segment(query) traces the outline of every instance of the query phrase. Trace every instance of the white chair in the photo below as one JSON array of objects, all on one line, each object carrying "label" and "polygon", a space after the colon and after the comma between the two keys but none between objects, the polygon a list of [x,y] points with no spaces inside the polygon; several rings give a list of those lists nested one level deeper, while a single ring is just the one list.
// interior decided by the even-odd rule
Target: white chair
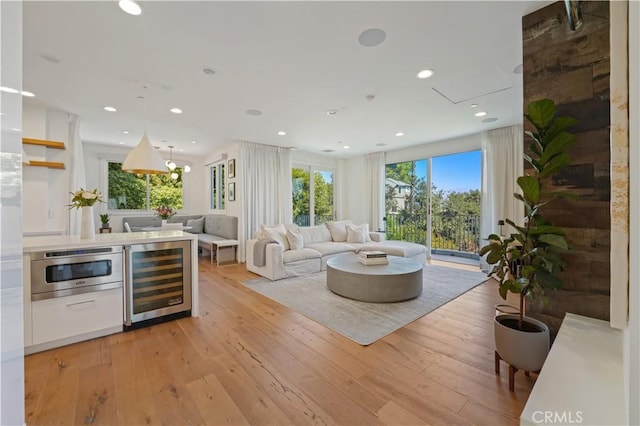
[{"label": "white chair", "polygon": [[183,230],[183,224],[181,223],[162,223],[161,228],[161,230]]},{"label": "white chair", "polygon": [[127,232],[132,232],[130,225],[126,222],[124,223],[124,227],[126,231]]}]

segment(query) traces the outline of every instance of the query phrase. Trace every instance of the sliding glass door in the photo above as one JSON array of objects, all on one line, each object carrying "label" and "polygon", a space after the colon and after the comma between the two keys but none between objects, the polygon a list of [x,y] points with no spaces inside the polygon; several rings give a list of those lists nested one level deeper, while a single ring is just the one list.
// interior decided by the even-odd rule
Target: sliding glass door
[{"label": "sliding glass door", "polygon": [[426,245],[429,259],[434,254],[473,257],[479,247],[480,188],[481,183],[481,151],[468,152],[386,165],[385,194],[387,239],[408,241]]}]

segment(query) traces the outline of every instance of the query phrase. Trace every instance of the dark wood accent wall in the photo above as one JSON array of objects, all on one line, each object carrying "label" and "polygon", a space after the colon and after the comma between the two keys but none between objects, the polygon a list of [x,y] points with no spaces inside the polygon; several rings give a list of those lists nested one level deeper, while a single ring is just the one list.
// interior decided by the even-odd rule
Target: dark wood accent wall
[{"label": "dark wood accent wall", "polygon": [[[569,115],[579,120],[579,124],[570,129],[577,137],[577,144],[571,149],[572,166],[565,172],[551,180],[550,184],[579,195],[579,200],[555,200],[545,211],[544,216],[555,224],[565,228],[572,251],[566,257],[566,270],[563,274],[564,284],[562,290],[550,293],[547,306],[537,303],[528,305],[528,314],[541,320],[557,331],[565,313],[569,312],[609,320],[610,268],[610,93],[609,2],[581,1],[582,25],[573,32],[568,23],[564,2],[557,2],[523,17],[523,65],[524,105],[541,98],[549,98],[556,101],[560,115]],[[525,136],[525,152],[528,144]]]}]

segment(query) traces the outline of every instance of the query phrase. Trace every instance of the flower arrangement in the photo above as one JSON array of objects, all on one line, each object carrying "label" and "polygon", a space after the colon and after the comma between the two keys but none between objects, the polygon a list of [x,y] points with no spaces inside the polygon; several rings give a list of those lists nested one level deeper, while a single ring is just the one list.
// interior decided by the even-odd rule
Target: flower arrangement
[{"label": "flower arrangement", "polygon": [[92,206],[97,202],[103,202],[101,193],[96,189],[92,191],[86,190],[80,187],[80,190],[70,193],[72,196],[71,204],[69,206],[70,209],[75,208],[79,208],[83,207]]},{"label": "flower arrangement", "polygon": [[173,211],[171,207],[165,206],[161,206],[156,209],[156,214],[160,219],[167,220],[177,214],[177,212]]}]

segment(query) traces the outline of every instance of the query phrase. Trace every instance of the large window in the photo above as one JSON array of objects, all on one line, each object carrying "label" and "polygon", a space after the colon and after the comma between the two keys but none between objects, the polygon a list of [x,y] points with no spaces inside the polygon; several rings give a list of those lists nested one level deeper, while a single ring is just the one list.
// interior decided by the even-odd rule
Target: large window
[{"label": "large window", "polygon": [[178,179],[172,179],[169,174],[149,175],[138,175],[122,171],[122,162],[108,161],[108,210],[154,210],[161,206],[168,206],[176,210],[183,209],[183,191],[182,168],[176,168]]},{"label": "large window", "polygon": [[225,166],[224,162],[213,164],[210,168],[210,186],[211,190],[210,199],[210,206],[211,210],[225,210]]},{"label": "large window", "polygon": [[317,225],[332,221],[334,217],[334,172],[329,170],[316,170],[309,167],[296,167],[292,169],[292,186],[293,222],[301,226]]}]

